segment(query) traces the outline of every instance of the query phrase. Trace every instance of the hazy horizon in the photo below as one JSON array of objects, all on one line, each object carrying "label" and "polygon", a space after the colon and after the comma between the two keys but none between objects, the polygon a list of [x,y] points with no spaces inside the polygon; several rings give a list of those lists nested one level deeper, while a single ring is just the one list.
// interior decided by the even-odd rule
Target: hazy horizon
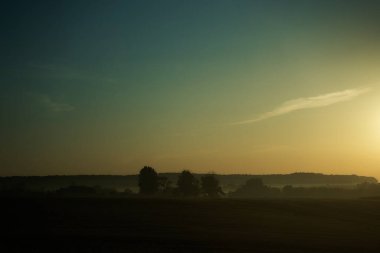
[{"label": "hazy horizon", "polygon": [[82,174],[115,175],[137,174],[144,165],[152,166],[161,173],[187,169],[197,173],[214,172],[218,174],[284,174],[300,172],[370,176],[380,179],[380,27],[380,2],[367,0],[277,1],[231,1],[227,0],[191,1],[152,0],[132,1],[20,1],[5,2],[1,19],[0,120],[0,176],[37,175],[78,175]]},{"label": "hazy horizon", "polygon": [[[198,172],[190,171],[193,175],[203,175],[212,174],[222,176],[275,176],[282,175],[305,174],[311,174],[329,176],[350,176],[369,177],[374,178],[378,181],[378,178],[374,176],[370,175],[350,174],[330,174],[314,172],[310,171],[311,172],[305,171],[297,171],[286,173],[269,173],[265,174],[243,173],[216,173],[213,171],[202,172]],[[4,178],[9,177],[63,177],[90,176],[88,177],[95,176],[138,176],[139,172],[135,173],[127,174],[50,174],[40,175],[36,174],[32,175],[4,175],[0,176]],[[167,171],[163,172],[157,171],[158,175],[173,174],[181,174],[182,170],[178,171]]]}]

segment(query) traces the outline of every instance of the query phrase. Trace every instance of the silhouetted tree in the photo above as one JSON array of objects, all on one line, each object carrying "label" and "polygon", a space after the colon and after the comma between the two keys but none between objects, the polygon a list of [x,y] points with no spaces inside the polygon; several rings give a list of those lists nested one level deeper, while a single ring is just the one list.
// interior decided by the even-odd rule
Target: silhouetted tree
[{"label": "silhouetted tree", "polygon": [[123,192],[122,193],[122,194],[127,195],[133,195],[134,193],[131,189],[127,188],[125,188]]},{"label": "silhouetted tree", "polygon": [[140,193],[143,194],[154,194],[158,191],[159,187],[159,180],[157,172],[151,167],[145,166],[140,170],[140,171],[138,179],[139,180],[138,185],[139,183]]},{"label": "silhouetted tree", "polygon": [[285,185],[284,187],[283,185],[282,191],[284,194],[288,194],[293,193],[291,192],[295,189],[294,188],[292,185]]},{"label": "silhouetted tree", "polygon": [[207,175],[206,175],[201,178],[201,183],[202,191],[206,196],[213,197],[218,197],[220,193],[221,194],[224,195],[224,193],[219,185],[219,182],[214,174],[209,174]]},{"label": "silhouetted tree", "polygon": [[260,189],[265,187],[265,186],[262,179],[260,178],[252,178],[248,180],[247,179],[245,186],[251,188],[255,188]]},{"label": "silhouetted tree", "polygon": [[172,185],[172,181],[171,181],[166,177],[159,176],[158,179],[159,191],[162,193],[167,194],[171,194],[173,191],[174,187]]},{"label": "silhouetted tree", "polygon": [[252,178],[248,180],[247,179],[246,183],[239,188],[234,192],[230,194],[230,196],[237,197],[278,197],[280,194],[280,190],[276,188],[265,186],[261,178]]},{"label": "silhouetted tree", "polygon": [[199,182],[190,171],[186,170],[184,170],[179,176],[177,181],[178,189],[179,193],[185,196],[197,196],[199,193]]}]

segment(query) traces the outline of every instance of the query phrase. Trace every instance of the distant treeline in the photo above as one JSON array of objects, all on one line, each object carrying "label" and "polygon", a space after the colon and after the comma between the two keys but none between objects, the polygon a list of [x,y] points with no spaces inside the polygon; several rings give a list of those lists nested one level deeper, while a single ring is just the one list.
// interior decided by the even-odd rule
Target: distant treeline
[{"label": "distant treeline", "polygon": [[[137,193],[138,189],[138,175],[127,175],[123,176],[115,175],[78,175],[76,176],[41,176],[19,177],[0,177],[0,189],[8,188],[18,188],[29,189],[39,191],[52,191],[73,185],[78,185],[94,187],[99,186],[105,188],[112,188],[118,191],[123,191],[127,188]],[[328,175],[313,173],[295,173],[291,174],[255,175],[241,175],[237,174],[227,175],[222,175],[214,174],[220,184],[223,190],[227,192],[235,191],[249,179],[253,177],[262,179],[263,183],[270,186],[281,187],[288,185],[307,187],[317,187],[321,186],[336,187],[346,187],[351,188],[358,184],[365,183],[377,183],[376,179],[372,177],[359,176],[355,175]],[[169,181],[176,182],[180,173],[160,173],[160,177],[165,177]],[[193,174],[196,178],[200,178],[206,174]]]},{"label": "distant treeline", "polygon": [[[177,173],[169,173],[158,174],[153,168],[146,166],[135,176],[58,176],[36,177],[6,177],[0,178],[0,196],[39,196],[44,195],[48,196],[77,197],[97,197],[101,196],[108,197],[132,197],[147,196],[170,197],[227,197],[250,198],[291,198],[295,197],[302,198],[335,198],[368,197],[380,196],[380,186],[374,178],[351,175],[328,175],[309,173],[297,173],[286,175],[268,175],[264,176],[234,175],[194,174],[187,170]],[[221,180],[226,178],[239,179],[245,178],[244,182],[234,189],[227,191],[222,187]],[[126,178],[135,180],[134,184],[137,185],[137,190],[133,191],[128,184],[122,185]],[[295,182],[299,184],[288,184],[280,186],[279,182],[286,183],[286,179],[290,182]],[[271,180],[277,183],[271,186],[266,183]],[[322,179],[327,179],[328,183],[322,184]],[[350,184],[351,187],[342,187]],[[307,187],[299,185],[309,185]],[[176,174],[175,178],[171,177]]]},{"label": "distant treeline", "polygon": [[298,187],[290,185],[287,185],[280,188],[267,186],[263,182],[260,178],[251,178],[242,186],[235,191],[229,194],[230,197],[247,198],[279,198],[283,197],[288,198],[351,198],[374,197],[380,197],[380,183],[374,183],[366,182],[358,184],[354,187],[349,188],[339,187],[328,187],[324,186],[312,187]]}]

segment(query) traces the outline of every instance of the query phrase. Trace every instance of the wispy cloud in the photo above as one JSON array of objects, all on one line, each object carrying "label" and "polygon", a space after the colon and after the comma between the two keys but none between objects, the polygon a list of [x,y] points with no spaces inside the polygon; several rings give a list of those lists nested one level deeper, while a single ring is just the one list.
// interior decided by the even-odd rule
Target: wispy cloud
[{"label": "wispy cloud", "polygon": [[75,110],[75,107],[69,104],[60,102],[57,102],[53,100],[48,96],[44,95],[45,96],[41,96],[41,101],[45,107],[46,106],[50,111],[55,112],[67,112]]},{"label": "wispy cloud", "polygon": [[91,81],[95,82],[97,81],[109,83],[115,83],[118,81],[114,78],[102,76],[98,73],[94,73],[64,65],[56,64],[49,64],[28,63],[28,67],[34,70],[33,72],[35,76],[36,74],[45,78],[59,79],[68,80],[74,80]]},{"label": "wispy cloud", "polygon": [[268,112],[261,114],[254,118],[242,121],[231,123],[234,125],[245,124],[257,122],[265,120],[274,117],[290,113],[294,111],[323,107],[350,100],[362,94],[369,92],[371,88],[359,88],[355,89],[350,89],[342,91],[330,93],[312,97],[302,98],[291,100],[285,102],[281,105]]}]

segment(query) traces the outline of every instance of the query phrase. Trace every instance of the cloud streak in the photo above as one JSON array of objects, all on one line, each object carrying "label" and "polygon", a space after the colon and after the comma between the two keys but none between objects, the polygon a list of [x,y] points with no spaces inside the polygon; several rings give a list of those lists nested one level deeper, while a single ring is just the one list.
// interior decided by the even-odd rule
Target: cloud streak
[{"label": "cloud streak", "polygon": [[41,101],[50,111],[59,113],[60,112],[67,112],[72,111],[76,108],[75,107],[69,104],[65,103],[60,103],[53,101],[50,97],[46,96],[41,97]]},{"label": "cloud streak", "polygon": [[95,82],[97,81],[109,83],[116,83],[119,81],[111,77],[106,77],[102,76],[97,73],[86,72],[75,69],[69,66],[54,64],[41,64],[31,63],[27,65],[32,69],[34,74],[37,73],[40,77],[57,79],[72,80],[90,81]]},{"label": "cloud streak", "polygon": [[370,88],[359,88],[355,89],[350,89],[337,92],[330,93],[317,96],[304,98],[300,98],[292,100],[287,101],[278,107],[273,109],[273,110],[262,114],[252,119],[231,123],[234,125],[237,125],[253,123],[261,121],[278,116],[290,113],[299,110],[317,108],[329,106],[338,103],[351,100],[361,95],[370,91]]}]

